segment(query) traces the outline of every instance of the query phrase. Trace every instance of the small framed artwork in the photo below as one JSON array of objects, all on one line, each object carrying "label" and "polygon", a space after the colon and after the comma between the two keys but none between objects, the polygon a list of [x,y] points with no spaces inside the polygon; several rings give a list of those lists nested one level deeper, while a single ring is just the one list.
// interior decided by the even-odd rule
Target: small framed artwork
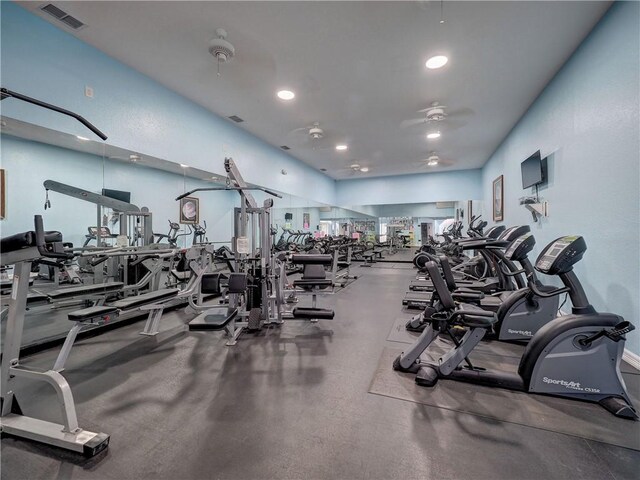
[{"label": "small framed artwork", "polygon": [[5,169],[0,169],[0,219],[5,219],[6,215],[6,192],[5,173]]},{"label": "small framed artwork", "polygon": [[185,197],[180,200],[180,216],[179,216],[181,224],[199,224],[199,199],[194,197]]},{"label": "small framed artwork", "polygon": [[473,216],[473,204],[472,200],[468,200],[467,205],[467,218],[469,225],[471,222],[471,220]]},{"label": "small framed artwork", "polygon": [[504,220],[504,180],[502,174],[493,181],[493,221],[497,222]]},{"label": "small framed artwork", "polygon": [[305,229],[309,229],[310,223],[310,214],[308,213],[303,213],[303,228]]}]

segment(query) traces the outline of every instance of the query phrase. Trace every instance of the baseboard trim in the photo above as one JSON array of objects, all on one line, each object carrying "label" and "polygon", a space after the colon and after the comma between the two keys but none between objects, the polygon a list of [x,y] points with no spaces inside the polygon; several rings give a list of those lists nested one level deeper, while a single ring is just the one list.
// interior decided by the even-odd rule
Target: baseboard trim
[{"label": "baseboard trim", "polygon": [[[640,371],[640,355],[636,354],[625,348],[623,353],[622,360],[623,360],[637,370]],[[568,312],[564,312],[563,310],[559,310],[560,316],[568,315]]]},{"label": "baseboard trim", "polygon": [[622,359],[630,365],[635,369],[640,371],[640,355],[638,355],[632,352],[625,348]]}]

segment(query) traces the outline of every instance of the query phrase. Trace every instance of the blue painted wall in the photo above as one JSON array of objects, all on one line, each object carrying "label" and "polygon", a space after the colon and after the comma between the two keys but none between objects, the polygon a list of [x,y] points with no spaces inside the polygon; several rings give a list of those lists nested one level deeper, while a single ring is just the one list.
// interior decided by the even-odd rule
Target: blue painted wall
[{"label": "blue painted wall", "polygon": [[[210,183],[201,182],[178,175],[133,164],[109,160],[104,161],[104,184],[102,157],[2,135],[0,139],[0,151],[1,165],[6,171],[7,200],[6,207],[6,217],[0,224],[2,236],[33,229],[33,215],[42,214],[47,229],[61,231],[66,241],[70,241],[79,247],[84,241],[88,226],[96,225],[96,206],[86,202],[54,192],[49,193],[52,209],[44,210],[45,194],[43,182],[49,179],[99,193],[103,187],[131,192],[131,203],[148,207],[153,214],[154,233],[168,233],[168,218],[178,222],[179,206],[174,197],[194,188],[211,186]],[[233,231],[233,208],[240,205],[238,193],[221,191],[194,195],[200,198],[200,221],[207,221],[207,236],[210,241],[229,241]],[[190,243],[190,238],[182,237],[179,245],[187,247]]]},{"label": "blue painted wall", "polygon": [[[540,248],[561,235],[578,234],[585,236],[588,247],[585,257],[575,268],[593,305],[599,310],[614,312],[633,322],[640,330],[640,266],[639,253],[640,223],[639,169],[640,159],[639,78],[640,4],[636,2],[619,2],[614,5],[534,103],[482,169],[482,180],[487,220],[491,210],[492,181],[499,175],[505,175],[505,225],[532,223],[530,213],[518,204],[518,198],[533,193],[522,189],[520,163],[538,148],[549,157],[549,182],[539,193],[549,204],[550,216],[532,226]],[[640,335],[637,330],[628,337],[627,348],[640,355]]]},{"label": "blue painted wall", "polygon": [[338,181],[336,192],[337,205],[343,206],[395,204],[436,202],[441,201],[452,201],[482,198],[481,179],[481,169],[446,172],[348,180]]},{"label": "blue painted wall", "polygon": [[[325,203],[333,203],[336,183],[330,178],[235,126],[231,123],[162,86],[156,82],[10,2],[0,2],[1,14],[0,28],[1,32],[2,86],[80,113],[109,136],[109,144],[167,160],[222,174],[224,156],[233,156],[247,181]],[[68,133],[96,138],[80,124],[63,116],[14,100],[2,101],[2,114],[21,120]],[[93,100],[84,96],[85,85],[93,86],[95,94]],[[280,173],[282,169],[288,170],[286,177]]]}]

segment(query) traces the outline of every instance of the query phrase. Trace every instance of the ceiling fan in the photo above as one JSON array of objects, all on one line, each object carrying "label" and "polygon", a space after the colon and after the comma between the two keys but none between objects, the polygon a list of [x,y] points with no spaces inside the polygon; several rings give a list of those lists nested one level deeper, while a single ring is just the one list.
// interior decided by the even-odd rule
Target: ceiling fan
[{"label": "ceiling fan", "polygon": [[427,169],[432,169],[438,167],[447,167],[452,166],[455,162],[451,159],[444,159],[434,151],[431,151],[426,158],[416,163],[416,166]]},{"label": "ceiling fan", "polygon": [[313,124],[303,127],[297,128],[289,132],[289,135],[295,136],[294,145],[304,148],[308,148],[309,147],[314,150],[318,150],[331,148],[327,136],[326,130],[320,127],[320,122],[314,122]]},{"label": "ceiling fan", "polygon": [[369,172],[369,168],[361,164],[354,160],[353,160],[349,166],[332,171],[337,175],[344,176],[346,173],[349,176],[354,176],[357,174],[364,174]]},{"label": "ceiling fan", "polygon": [[440,124],[446,125],[447,127],[452,129],[459,128],[467,124],[462,120],[474,114],[473,110],[465,108],[452,111],[448,111],[448,107],[439,104],[439,102],[433,101],[431,106],[418,111],[422,115],[417,118],[408,119],[401,122],[401,128],[408,128],[425,124],[433,126]]}]

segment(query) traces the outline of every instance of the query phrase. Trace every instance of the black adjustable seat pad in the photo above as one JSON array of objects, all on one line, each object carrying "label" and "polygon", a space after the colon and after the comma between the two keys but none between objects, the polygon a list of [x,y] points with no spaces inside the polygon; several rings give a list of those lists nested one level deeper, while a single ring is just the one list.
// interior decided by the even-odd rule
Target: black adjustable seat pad
[{"label": "black adjustable seat pad", "polygon": [[[36,235],[34,231],[28,231],[5,237],[0,240],[0,251],[6,253],[24,248],[32,247],[36,246]],[[57,231],[47,231],[45,234],[45,242],[48,243],[62,242],[62,234]]]},{"label": "black adjustable seat pad", "polygon": [[176,296],[181,290],[177,289],[163,289],[147,293],[126,298],[112,303],[112,306],[124,310],[133,309],[144,305],[172,298]]},{"label": "black adjustable seat pad", "polygon": [[72,312],[68,313],[68,319],[72,321],[80,321],[103,316],[108,315],[116,315],[118,312],[118,308],[111,306],[95,306]]},{"label": "black adjustable seat pad", "polygon": [[484,310],[476,306],[462,303],[458,305],[458,310],[461,314],[461,320],[464,325],[471,327],[476,327],[487,328],[496,323],[497,319],[496,315],[492,312]]},{"label": "black adjustable seat pad", "polygon": [[65,298],[83,295],[107,293],[117,291],[123,288],[124,283],[120,282],[107,282],[109,283],[86,285],[76,287],[72,287],[51,291],[47,293],[48,297],[55,300],[56,299]]},{"label": "black adjustable seat pad", "polygon": [[[317,250],[311,250],[309,255],[293,255],[291,260],[295,263],[301,263],[304,265],[302,279],[294,280],[293,285],[307,289],[315,287],[325,288],[332,285],[332,280],[326,278],[326,272],[323,265],[325,261],[321,259],[326,257],[330,260],[332,256],[317,253]],[[307,262],[296,262],[295,257],[306,257],[313,261]]]}]

